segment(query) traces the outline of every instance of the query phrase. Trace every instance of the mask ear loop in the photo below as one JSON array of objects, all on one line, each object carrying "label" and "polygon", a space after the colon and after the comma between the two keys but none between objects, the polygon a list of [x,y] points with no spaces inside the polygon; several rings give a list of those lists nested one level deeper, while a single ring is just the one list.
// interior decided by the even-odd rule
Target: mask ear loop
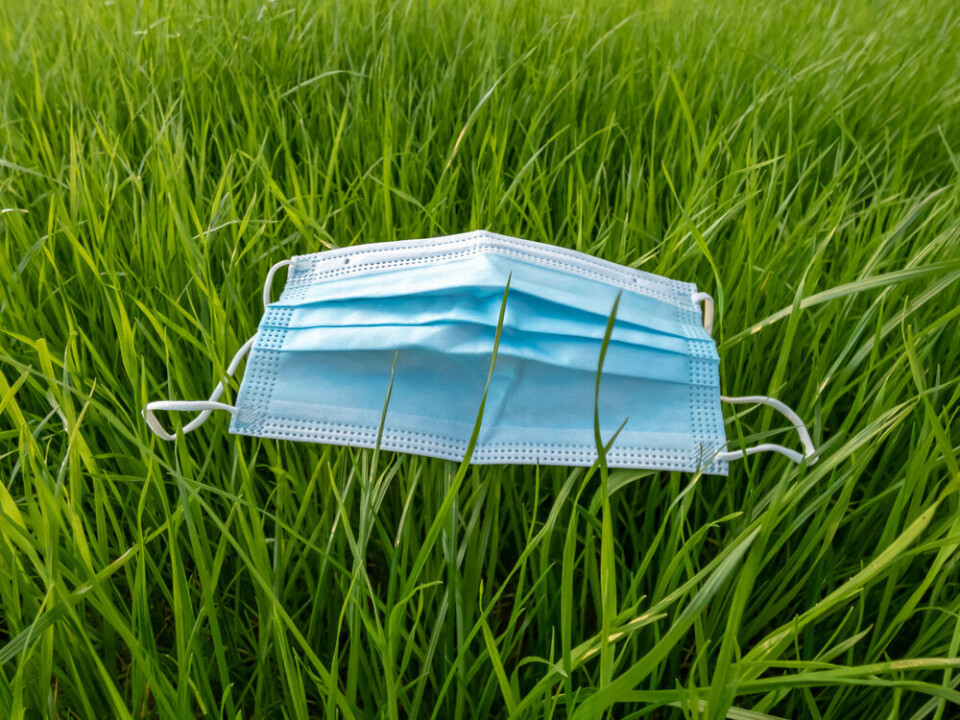
[{"label": "mask ear loop", "polygon": [[[198,416],[181,428],[184,435],[198,428],[208,419],[214,410],[222,410],[234,415],[237,410],[236,406],[218,402],[226,387],[225,378],[215,387],[208,400],[190,401],[153,401],[146,404],[141,414],[150,429],[160,438],[167,441],[176,441],[176,435],[167,431],[160,423],[154,411],[201,411]],[[232,359],[226,371],[227,378],[233,377],[244,357],[248,354],[256,339],[256,333],[237,352]],[[279,269],[293,263],[292,258],[279,262],[271,267],[266,277],[263,295],[265,308],[270,304],[271,290],[274,276]]]},{"label": "mask ear loop", "polygon": [[[720,452],[713,457],[717,461],[728,461],[741,459],[749,455],[762,452],[775,452],[783,455],[797,463],[806,460],[809,466],[816,462],[816,450],[809,433],[802,419],[788,406],[776,399],[766,396],[747,396],[737,397],[721,396],[721,401],[733,404],[762,404],[777,410],[790,420],[799,435],[804,450],[803,454],[778,444],[766,443],[740,450]],[[712,336],[714,316],[714,301],[708,293],[698,292],[691,295],[693,303],[703,303],[703,326],[707,333]]]},{"label": "mask ear loop", "polygon": [[713,332],[714,312],[714,302],[710,294],[703,292],[697,292],[692,295],[692,299],[694,303],[703,303],[703,326],[707,333],[712,336]]},{"label": "mask ear loop", "polygon": [[733,404],[762,404],[777,410],[790,420],[799,435],[804,452],[802,454],[778,444],[766,443],[740,450],[717,453],[713,458],[719,461],[728,461],[740,459],[753,454],[763,452],[775,452],[787,457],[797,464],[805,460],[809,466],[817,462],[816,450],[810,435],[802,419],[788,406],[776,399],[766,396],[746,396],[736,397],[720,396],[721,401]]},{"label": "mask ear loop", "polygon": [[[196,429],[206,421],[214,410],[223,410],[229,412],[232,416],[236,411],[236,406],[218,402],[227,384],[223,379],[215,388],[209,398],[204,401],[155,401],[147,403],[142,414],[147,424],[156,435],[165,440],[172,441],[176,439],[176,435],[164,429],[155,415],[155,411],[202,411],[196,418],[183,426],[182,433],[186,434]],[[227,378],[233,376],[242,360],[250,350],[257,336],[255,336],[245,343],[237,352],[231,361],[226,371]]]}]

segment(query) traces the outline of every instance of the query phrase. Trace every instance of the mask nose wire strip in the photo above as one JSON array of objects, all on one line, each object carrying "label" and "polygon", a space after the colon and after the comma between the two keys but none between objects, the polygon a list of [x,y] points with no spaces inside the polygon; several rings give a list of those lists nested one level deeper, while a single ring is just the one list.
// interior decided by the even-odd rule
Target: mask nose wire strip
[{"label": "mask nose wire strip", "polygon": [[759,452],[775,452],[783,455],[798,463],[806,460],[810,466],[816,462],[816,450],[807,428],[802,420],[793,410],[783,403],[773,398],[765,396],[747,396],[737,397],[721,396],[721,401],[733,404],[760,404],[768,406],[782,413],[794,426],[800,438],[804,453],[800,453],[777,444],[766,443],[740,450],[716,453],[714,459],[720,461],[728,461],[740,459]]},{"label": "mask nose wire strip", "polygon": [[[225,389],[225,384],[222,380],[214,389],[209,398],[204,401],[155,401],[147,403],[142,412],[145,421],[150,429],[160,438],[167,441],[175,441],[176,435],[169,432],[163,427],[156,416],[154,411],[200,411],[199,415],[182,428],[183,435],[189,433],[204,423],[214,410],[223,410],[232,414],[236,413],[236,406],[217,402]],[[273,265],[266,276],[263,293],[263,300],[266,308],[270,303],[272,284],[276,272],[281,268],[292,264],[295,260],[287,259]],[[227,377],[233,377],[241,361],[248,354],[256,339],[255,334],[240,348],[232,359],[226,371]]]},{"label": "mask nose wire strip", "polygon": [[703,326],[707,333],[712,336],[713,332],[714,310],[714,302],[712,298],[708,293],[702,292],[697,292],[692,295],[692,299],[694,303],[703,303]]}]

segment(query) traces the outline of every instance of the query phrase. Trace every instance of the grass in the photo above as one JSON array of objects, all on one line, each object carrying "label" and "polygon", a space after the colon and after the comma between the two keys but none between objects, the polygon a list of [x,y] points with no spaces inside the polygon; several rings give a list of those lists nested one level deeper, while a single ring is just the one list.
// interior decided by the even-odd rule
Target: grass
[{"label": "grass", "polygon": [[[280,717],[829,718],[960,717],[960,382],[960,15],[952,0],[755,3],[726,0],[623,2],[326,3],[173,1],[0,4],[0,703],[5,717]],[[557,244],[697,284],[715,295],[722,385],[727,394],[770,393],[794,407],[810,423],[822,459],[809,469],[764,454],[733,465],[729,478],[641,471],[465,466],[417,457],[230,436],[222,416],[173,445],[154,439],[138,414],[148,399],[205,397],[259,320],[263,275],[280,258],[334,246],[454,233],[476,227]],[[732,445],[766,436],[796,442],[770,410],[727,409]]]}]

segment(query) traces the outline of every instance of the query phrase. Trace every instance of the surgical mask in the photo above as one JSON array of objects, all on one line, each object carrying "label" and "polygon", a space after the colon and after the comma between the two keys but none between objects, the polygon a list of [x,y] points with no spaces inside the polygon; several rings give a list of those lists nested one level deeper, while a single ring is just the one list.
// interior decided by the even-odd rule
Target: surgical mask
[{"label": "surgical mask", "polygon": [[[720,395],[717,348],[711,336],[713,301],[690,283],[678,282],[565,249],[482,231],[447,237],[365,245],[285,259],[270,270],[264,287],[265,310],[256,335],[240,348],[226,372],[232,376],[245,355],[250,354],[235,406],[220,402],[222,382],[207,401],[164,401],[148,403],[143,414],[150,428],[164,440],[176,439],[156,419],[157,410],[197,411],[201,414],[182,428],[183,434],[194,430],[217,409],[231,413],[230,431],[236,434],[407,452],[458,461],[464,460],[486,390],[479,433],[469,460],[478,464],[508,463],[589,466],[599,460],[594,418],[596,411],[608,466],[727,474],[729,461],[760,451],[778,452],[795,461],[813,461],[815,449],[801,419],[782,403],[764,396],[730,398]],[[742,450],[727,450],[721,402],[771,405],[791,420],[801,438],[803,454],[773,443]],[[270,303],[273,275],[288,266],[287,283],[278,301]],[[617,307],[597,389],[597,376],[606,329],[616,300]],[[492,372],[491,363],[498,326],[502,329]]]}]

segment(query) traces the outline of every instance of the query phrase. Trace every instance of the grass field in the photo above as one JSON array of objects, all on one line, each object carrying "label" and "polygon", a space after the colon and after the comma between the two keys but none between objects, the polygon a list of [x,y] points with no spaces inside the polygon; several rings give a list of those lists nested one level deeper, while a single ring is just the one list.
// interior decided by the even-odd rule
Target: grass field
[{"label": "grass field", "polygon": [[[162,1],[70,2],[0,2],[0,707],[3,717],[686,718],[960,718],[960,340],[960,13],[953,0],[745,2],[397,2],[374,9],[367,3]],[[279,259],[335,246],[454,233],[476,228],[552,243],[697,284],[716,296],[722,387],[727,394],[767,393],[786,401],[807,420],[822,454],[809,469],[766,454],[732,465],[730,478],[647,471],[590,472],[570,468],[469,467],[418,457],[231,436],[221,416],[173,445],[154,439],[139,416],[148,399],[205,397],[260,319],[263,275]],[[797,441],[771,410],[727,409],[730,444]]]}]

